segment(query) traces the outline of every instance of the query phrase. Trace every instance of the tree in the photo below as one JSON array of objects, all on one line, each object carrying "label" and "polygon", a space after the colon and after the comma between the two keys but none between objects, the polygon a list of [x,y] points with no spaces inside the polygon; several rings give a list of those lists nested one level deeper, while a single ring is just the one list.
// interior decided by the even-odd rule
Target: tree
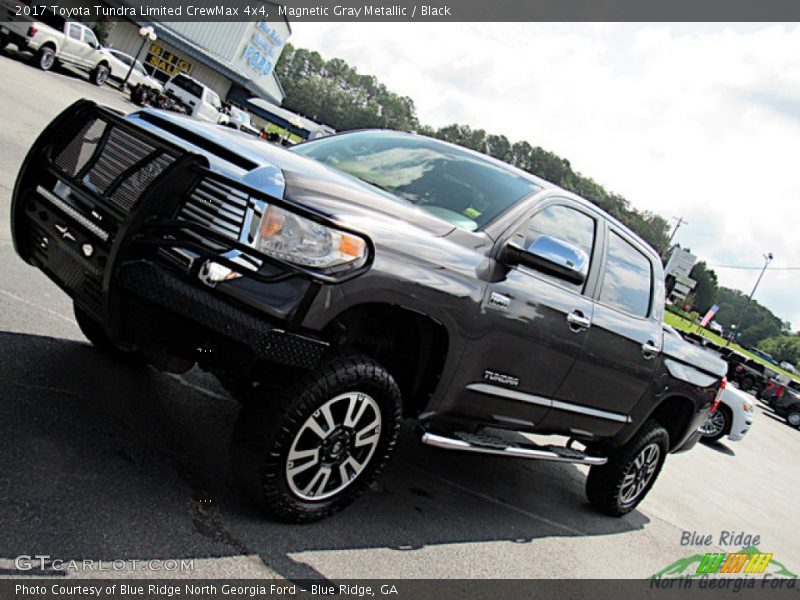
[{"label": "tree", "polygon": [[697,282],[693,292],[693,303],[695,310],[702,314],[706,312],[716,303],[718,291],[718,278],[714,270],[709,269],[704,261],[698,261],[694,266],[689,276]]},{"label": "tree", "polygon": [[[783,322],[764,306],[753,300],[750,304],[737,331],[737,342],[743,345],[753,346],[767,338],[780,335]],[[747,296],[739,290],[735,290],[724,287],[719,287],[717,304],[721,307],[715,319],[727,329],[735,324],[747,302]]]},{"label": "tree", "polygon": [[283,85],[285,93],[285,106],[289,109],[331,126],[339,131],[364,128],[384,128],[402,130],[413,130],[418,128],[414,103],[410,98],[398,95],[390,91],[373,76],[360,74],[344,60],[336,58],[326,61],[317,53],[287,44],[276,66],[276,72]]},{"label": "tree", "polygon": [[768,338],[759,342],[758,348],[770,354],[774,358],[779,361],[786,361],[796,366],[800,365],[800,336],[796,335],[781,335]]}]

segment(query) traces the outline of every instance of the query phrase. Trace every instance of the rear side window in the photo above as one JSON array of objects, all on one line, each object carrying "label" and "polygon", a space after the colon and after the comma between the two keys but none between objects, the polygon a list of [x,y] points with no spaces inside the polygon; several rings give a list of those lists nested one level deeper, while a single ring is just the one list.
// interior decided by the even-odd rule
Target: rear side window
[{"label": "rear side window", "polygon": [[652,290],[652,268],[649,258],[616,233],[612,231],[609,241],[608,252],[608,260],[599,302],[635,316],[646,317],[649,313]]},{"label": "rear side window", "polygon": [[74,23],[69,25],[68,33],[70,38],[81,41],[82,36],[82,29],[79,24],[74,24]]}]

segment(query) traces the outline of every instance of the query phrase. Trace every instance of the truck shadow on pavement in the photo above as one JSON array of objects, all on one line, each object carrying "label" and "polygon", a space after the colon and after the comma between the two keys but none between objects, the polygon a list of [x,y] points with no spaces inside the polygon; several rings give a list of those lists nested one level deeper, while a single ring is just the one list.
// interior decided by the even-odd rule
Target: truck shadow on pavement
[{"label": "truck shadow on pavement", "polygon": [[[14,44],[11,44],[4,49],[0,50],[0,57],[9,59],[26,65],[33,69],[39,70],[38,66],[34,63],[34,55],[29,52],[20,52]],[[84,82],[90,85],[94,85],[89,82],[86,74],[79,70],[63,64],[64,63],[56,63],[48,72],[49,74],[56,75]]]},{"label": "truck shadow on pavement", "polygon": [[305,526],[292,526],[265,520],[232,482],[228,462],[228,441],[240,406],[206,375],[193,371],[181,378],[113,362],[85,343],[0,331],[0,532],[0,558],[9,559],[21,554],[47,554],[60,559],[114,559],[193,558],[258,555],[266,566],[288,579],[322,577],[322,573],[299,553],[372,548],[408,551],[436,544],[500,541],[528,543],[544,537],[609,535],[643,528],[650,520],[638,510],[620,520],[596,514],[585,499],[583,469],[569,464],[502,459],[435,450],[421,445],[409,425],[403,427],[400,446],[380,482],[348,509],[329,520]]},{"label": "truck shadow on pavement", "polygon": [[719,440],[714,442],[702,442],[704,446],[705,446],[719,453],[732,457],[736,456],[735,452],[730,448]]}]

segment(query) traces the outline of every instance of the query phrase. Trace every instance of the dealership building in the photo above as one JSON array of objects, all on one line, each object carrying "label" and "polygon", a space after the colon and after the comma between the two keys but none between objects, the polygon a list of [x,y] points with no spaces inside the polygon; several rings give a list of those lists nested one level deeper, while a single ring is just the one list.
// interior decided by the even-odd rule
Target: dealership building
[{"label": "dealership building", "polygon": [[[284,95],[279,81],[274,72],[274,67],[291,32],[290,24],[284,19],[273,21],[251,22],[145,22],[122,21],[111,24],[106,44],[132,55],[137,55],[158,80],[165,81],[179,72],[185,73],[210,87],[222,98],[242,105],[250,98],[258,98],[272,104],[281,104]],[[142,25],[152,25],[157,36],[155,41],[145,41],[142,55],[138,55],[143,39],[138,32]]]},{"label": "dealership building", "polygon": [[[283,17],[273,21],[248,22],[155,22],[123,21],[112,23],[106,44],[139,58],[150,73],[163,82],[178,73],[185,73],[211,88],[224,100],[248,111],[259,128],[271,123],[300,138],[309,139],[333,133],[333,129],[281,108],[284,92],[273,69],[291,33],[290,23]],[[153,26],[157,40],[144,42],[138,31],[144,25]]]}]

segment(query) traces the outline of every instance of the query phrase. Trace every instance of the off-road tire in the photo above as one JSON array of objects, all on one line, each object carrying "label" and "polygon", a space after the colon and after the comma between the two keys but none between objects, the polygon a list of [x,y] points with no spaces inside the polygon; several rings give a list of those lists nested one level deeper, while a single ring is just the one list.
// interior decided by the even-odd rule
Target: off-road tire
[{"label": "off-road tire", "polygon": [[[606,464],[591,467],[586,483],[586,492],[588,500],[600,511],[611,516],[620,517],[632,511],[642,501],[654,484],[663,466],[669,447],[669,436],[667,431],[654,421],[648,421],[629,442],[620,448],[612,450],[608,455],[608,460]],[[626,476],[635,466],[636,458],[655,443],[659,452],[654,470],[641,491],[630,502],[623,502],[620,497]]]},{"label": "off-road tire", "polygon": [[44,46],[38,50],[35,56],[35,63],[38,68],[44,71],[48,71],[52,70],[56,63],[56,59],[55,52],[51,46]]},{"label": "off-road tire", "polygon": [[147,106],[149,97],[148,91],[145,87],[141,85],[136,86],[131,88],[130,91],[130,95],[131,101],[135,104],[139,106]]},{"label": "off-road tire", "polygon": [[[384,466],[396,444],[401,416],[402,403],[400,390],[390,373],[370,357],[358,354],[334,358],[293,383],[261,391],[261,397],[244,405],[235,426],[231,447],[232,469],[240,483],[267,515],[278,520],[295,523],[307,523],[327,518],[347,506],[371,484]],[[288,475],[290,450],[310,420],[325,405],[339,396],[355,392],[367,394],[380,410],[380,425],[378,442],[362,470],[334,495],[319,500],[303,498],[292,490]]]},{"label": "off-road tire", "polygon": [[716,412],[724,419],[720,430],[716,433],[712,435],[708,435],[703,434],[701,440],[705,442],[716,442],[731,432],[732,416],[730,409],[726,406],[721,404],[718,407]]},{"label": "off-road tire", "polygon": [[108,66],[104,64],[100,64],[91,72],[90,79],[93,84],[97,86],[102,87],[106,82],[110,74],[110,70]]},{"label": "off-road tire", "polygon": [[137,365],[143,364],[147,361],[139,354],[121,349],[113,343],[101,325],[76,304],[73,304],[73,310],[76,321],[84,336],[88,339],[92,346],[102,353],[114,359],[125,363]]}]

